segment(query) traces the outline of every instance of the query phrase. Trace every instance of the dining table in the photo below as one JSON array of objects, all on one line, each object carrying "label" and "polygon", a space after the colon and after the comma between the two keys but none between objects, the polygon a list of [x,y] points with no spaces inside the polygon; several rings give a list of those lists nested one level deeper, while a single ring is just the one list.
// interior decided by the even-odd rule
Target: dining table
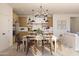
[{"label": "dining table", "polygon": [[[51,53],[53,53],[52,50],[54,45],[54,54],[55,52],[56,54],[57,44],[57,37],[53,35],[42,35],[44,36],[40,35],[25,35],[27,36],[23,36],[23,41],[27,43],[25,44],[24,45],[24,50],[27,50],[28,53],[28,47],[29,49],[28,44],[29,46],[28,42],[30,41],[34,41],[35,42],[35,46],[39,47],[37,46],[39,46],[38,42],[39,43],[40,40],[42,42],[41,45],[43,45],[43,39],[44,40],[49,40],[51,44]],[[42,48],[42,53],[44,51]],[[27,38],[28,36],[29,38],[30,39]],[[36,51],[36,49],[34,50]],[[54,41],[54,44],[53,43]],[[36,53],[37,52],[35,52],[35,53]],[[38,45],[37,45],[37,44],[38,44]]]}]

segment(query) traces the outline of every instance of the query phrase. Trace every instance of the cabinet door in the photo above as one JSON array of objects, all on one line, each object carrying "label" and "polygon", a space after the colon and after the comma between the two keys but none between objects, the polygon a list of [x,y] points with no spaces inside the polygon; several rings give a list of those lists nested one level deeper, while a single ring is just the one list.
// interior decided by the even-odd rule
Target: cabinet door
[{"label": "cabinet door", "polygon": [[51,27],[53,26],[53,18],[51,17],[46,18],[48,19],[48,26]]},{"label": "cabinet door", "polygon": [[22,27],[26,27],[27,25],[27,18],[25,17],[19,17],[19,26]]},{"label": "cabinet door", "polygon": [[78,35],[75,41],[75,50],[79,51],[79,37]]},{"label": "cabinet door", "polygon": [[0,33],[0,51],[4,50],[4,49],[8,48],[7,45],[8,45],[7,42],[8,42],[7,38],[7,34],[3,33]]},{"label": "cabinet door", "polygon": [[1,15],[0,20],[0,51],[1,51],[6,49],[12,45],[12,18],[11,20],[8,16],[4,15]]},{"label": "cabinet door", "polygon": [[[0,26],[0,51],[1,51],[8,47],[8,42],[7,37],[8,39],[7,35],[9,35],[7,33],[8,29],[7,24],[8,26],[7,21],[7,19],[5,15],[1,15],[0,20],[1,18],[0,23],[1,21]],[[5,20],[5,21],[4,22],[4,20]]]}]

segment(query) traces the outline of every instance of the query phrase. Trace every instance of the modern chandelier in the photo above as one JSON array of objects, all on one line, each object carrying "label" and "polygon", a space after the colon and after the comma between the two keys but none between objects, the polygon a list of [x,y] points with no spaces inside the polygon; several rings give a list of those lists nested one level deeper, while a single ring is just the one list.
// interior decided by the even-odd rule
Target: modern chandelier
[{"label": "modern chandelier", "polygon": [[39,10],[36,10],[32,9],[33,15],[36,17],[43,17],[44,18],[48,16],[48,9],[45,10],[42,5],[41,5]]}]

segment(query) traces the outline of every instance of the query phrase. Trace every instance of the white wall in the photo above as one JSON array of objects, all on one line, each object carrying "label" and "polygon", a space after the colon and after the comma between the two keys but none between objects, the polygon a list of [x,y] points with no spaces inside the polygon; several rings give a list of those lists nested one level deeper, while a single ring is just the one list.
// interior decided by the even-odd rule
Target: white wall
[{"label": "white wall", "polygon": [[[70,19],[68,15],[62,14],[54,14],[53,17],[53,31],[54,35],[59,36],[59,34],[61,34],[65,32],[70,31]],[[65,23],[60,24],[61,22],[62,21]]]},{"label": "white wall", "polygon": [[79,24],[79,17],[72,17],[70,21],[70,28],[72,33],[74,33],[79,32],[79,26],[78,28]]},{"label": "white wall", "polygon": [[[13,25],[12,27],[13,22],[12,13],[12,8],[7,4],[0,4],[0,51],[1,51],[8,48],[8,47],[12,46],[12,33]],[[2,34],[5,33],[5,35]]]},{"label": "white wall", "polygon": [[[70,33],[70,17],[79,17],[79,14],[53,14],[53,31],[54,35],[59,36],[59,34],[69,31]],[[65,20],[66,26],[65,28],[61,29],[60,29],[58,24],[59,22],[59,20]],[[63,25],[62,24],[62,26],[63,26]]]}]

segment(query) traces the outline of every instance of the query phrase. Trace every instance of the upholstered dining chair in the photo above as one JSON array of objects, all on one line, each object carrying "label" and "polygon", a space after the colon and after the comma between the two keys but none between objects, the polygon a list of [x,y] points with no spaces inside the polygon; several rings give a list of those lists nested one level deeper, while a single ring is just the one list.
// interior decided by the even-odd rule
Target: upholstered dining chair
[{"label": "upholstered dining chair", "polygon": [[51,35],[47,35],[49,36],[44,36],[43,40],[42,41],[42,47],[44,53],[44,47],[48,47],[50,50],[51,56],[52,54],[52,39]]},{"label": "upholstered dining chair", "polygon": [[[34,51],[35,49],[36,43],[35,36],[29,35],[27,35],[26,38],[27,39],[26,46],[27,44],[26,51],[26,55],[27,55],[29,51],[29,47],[30,49],[33,45],[34,47]],[[34,35],[34,34],[33,33],[33,35]],[[35,35],[36,35],[36,34],[35,33]]]},{"label": "upholstered dining chair", "polygon": [[23,44],[22,39],[20,36],[19,32],[16,36],[16,39],[17,51],[20,51],[21,45]]}]

